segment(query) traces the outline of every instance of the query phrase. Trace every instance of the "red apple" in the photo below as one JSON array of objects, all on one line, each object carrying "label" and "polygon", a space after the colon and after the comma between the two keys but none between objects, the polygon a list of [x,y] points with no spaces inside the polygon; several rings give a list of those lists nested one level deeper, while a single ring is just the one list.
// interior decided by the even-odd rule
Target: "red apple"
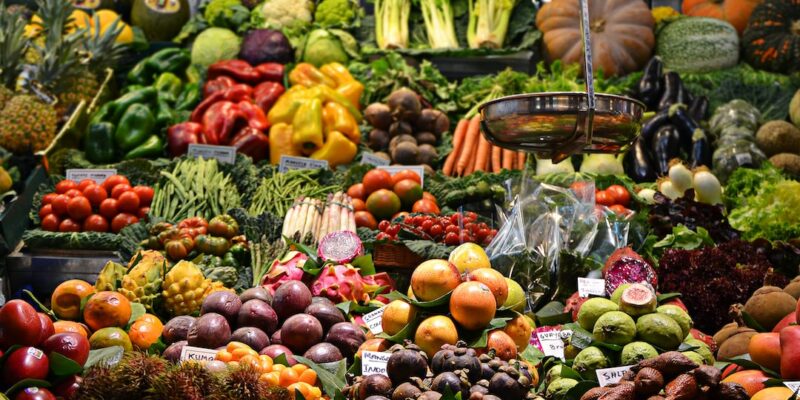
[{"label": "red apple", "polygon": [[18,393],[14,400],[56,400],[56,397],[48,390],[44,388],[33,387],[29,387]]},{"label": "red apple", "polygon": [[90,345],[88,339],[79,333],[69,332],[54,334],[44,341],[43,346],[44,351],[50,358],[52,352],[58,353],[77,362],[79,365],[83,366],[89,355]]},{"label": "red apple", "polygon": [[14,351],[7,357],[3,366],[3,382],[10,386],[24,379],[46,379],[49,369],[49,358],[39,349],[34,347],[26,346],[21,347]]},{"label": "red apple", "polygon": [[41,344],[48,338],[54,334],[55,332],[54,326],[52,321],[48,315],[40,312],[38,314],[41,324],[40,339],[37,345]]},{"label": "red apple", "polygon": [[797,314],[794,312],[787,314],[773,329],[772,332],[776,333],[780,333],[782,329],[791,325],[797,324]]},{"label": "red apple", "polygon": [[11,300],[4,305],[0,310],[0,337],[5,347],[17,344],[25,346],[32,346],[40,343],[40,332],[42,328],[42,322],[34,308],[27,303],[21,300]]},{"label": "red apple", "polygon": [[72,376],[65,378],[53,387],[52,386],[51,391],[57,396],[61,398],[69,399],[74,397],[83,381],[81,377],[77,375],[72,375]]}]

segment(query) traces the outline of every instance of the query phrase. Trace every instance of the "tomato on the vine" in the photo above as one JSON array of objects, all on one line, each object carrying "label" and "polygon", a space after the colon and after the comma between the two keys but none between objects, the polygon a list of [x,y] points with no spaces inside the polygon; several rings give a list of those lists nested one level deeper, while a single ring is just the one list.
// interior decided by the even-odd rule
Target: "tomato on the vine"
[{"label": "tomato on the vine", "polygon": [[86,231],[103,232],[107,232],[109,228],[109,224],[103,216],[97,214],[93,214],[86,218],[83,225],[83,230]]},{"label": "tomato on the vine", "polygon": [[60,222],[59,229],[57,229],[61,232],[80,232],[81,230],[81,225],[73,220],[69,218],[67,218]]},{"label": "tomato on the vine", "polygon": [[53,214],[50,214],[41,219],[41,229],[48,231],[52,231],[54,232],[59,230],[59,226],[61,222],[57,215]]},{"label": "tomato on the vine", "polygon": [[423,231],[430,233],[430,231],[433,225],[433,221],[431,219],[427,219],[422,222],[420,227],[421,227]]},{"label": "tomato on the vine", "polygon": [[459,235],[455,232],[448,232],[445,236],[444,243],[451,246],[460,244],[459,243]]},{"label": "tomato on the vine", "polygon": [[92,206],[97,207],[105,200],[108,196],[107,192],[101,186],[94,184],[88,186],[83,189],[83,194],[90,202]]},{"label": "tomato on the vine", "polygon": [[614,204],[614,200],[611,196],[607,191],[602,190],[596,193],[596,203],[600,205],[609,206],[613,205]]},{"label": "tomato on the vine", "polygon": [[450,224],[452,225],[447,225],[445,229],[445,232],[449,234],[450,233],[458,233],[460,229],[457,225],[454,225]]},{"label": "tomato on the vine", "polygon": [[619,204],[627,207],[630,202],[630,194],[624,186],[615,184],[608,187],[606,191],[614,200],[615,204]]},{"label": "tomato on the vine", "polygon": [[400,226],[395,224],[391,224],[386,230],[386,233],[392,236],[396,236],[400,231]]},{"label": "tomato on the vine", "polygon": [[64,194],[68,191],[72,189],[77,189],[78,186],[76,182],[69,180],[65,179],[57,183],[55,187],[56,191],[56,193],[60,194]]},{"label": "tomato on the vine", "polygon": [[444,229],[442,225],[437,223],[432,225],[429,232],[430,234],[431,235],[438,238],[439,237],[444,233]]},{"label": "tomato on the vine", "polygon": [[386,220],[383,220],[378,223],[378,229],[382,232],[386,232],[386,231],[390,224],[390,222]]}]

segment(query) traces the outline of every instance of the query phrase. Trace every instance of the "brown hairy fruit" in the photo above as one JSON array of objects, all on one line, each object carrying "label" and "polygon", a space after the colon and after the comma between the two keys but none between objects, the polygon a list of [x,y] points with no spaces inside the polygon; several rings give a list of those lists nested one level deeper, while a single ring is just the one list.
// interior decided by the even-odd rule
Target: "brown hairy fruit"
[{"label": "brown hairy fruit", "polygon": [[721,377],[721,371],[715,367],[706,365],[702,365],[697,368],[691,372],[697,382],[697,384],[701,386],[701,388],[710,389],[714,388],[720,383]]},{"label": "brown hairy fruit", "polygon": [[672,351],[663,353],[657,357],[641,361],[641,362],[632,368],[638,372],[638,371],[644,368],[653,368],[661,372],[664,377],[667,378],[673,377],[685,373],[699,366],[681,353],[676,351]]},{"label": "brown hairy fruit", "polygon": [[719,344],[719,349],[717,355],[718,359],[726,359],[747,353],[750,339],[758,333],[754,330],[746,327],[738,327],[734,333]]},{"label": "brown hairy fruit", "polygon": [[713,398],[723,400],[747,400],[750,398],[748,394],[742,386],[738,384],[729,382],[721,382],[717,387],[713,394]]},{"label": "brown hairy fruit", "polygon": [[595,387],[584,393],[580,400],[597,400],[603,395],[612,390],[612,388],[608,387]]},{"label": "brown hairy fruit", "polygon": [[623,382],[609,391],[599,397],[598,400],[635,400],[635,386],[633,382]]},{"label": "brown hairy fruit", "polygon": [[793,278],[792,280],[789,284],[784,287],[783,291],[789,294],[796,299],[800,299],[800,276]]},{"label": "brown hairy fruit", "polygon": [[656,394],[664,387],[664,377],[658,370],[651,368],[644,368],[637,373],[634,381],[637,395],[651,395]]}]

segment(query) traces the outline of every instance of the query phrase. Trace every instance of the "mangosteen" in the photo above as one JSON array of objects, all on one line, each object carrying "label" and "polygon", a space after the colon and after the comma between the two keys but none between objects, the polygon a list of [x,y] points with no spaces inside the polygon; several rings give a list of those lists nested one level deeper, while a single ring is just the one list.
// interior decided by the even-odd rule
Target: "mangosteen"
[{"label": "mangosteen", "polygon": [[401,384],[396,388],[392,394],[392,400],[405,400],[409,398],[414,399],[418,397],[422,392],[418,387],[413,384],[409,382],[406,382]]},{"label": "mangosteen", "polygon": [[525,388],[507,373],[505,372],[498,372],[491,378],[489,385],[489,391],[493,394],[505,399],[522,399],[525,394]]},{"label": "mangosteen", "polygon": [[314,362],[319,364],[335,362],[343,359],[344,358],[338,348],[329,343],[323,342],[315,345],[310,348],[304,353],[303,357],[307,358]]},{"label": "mangosteen", "polygon": [[377,129],[387,131],[392,121],[391,111],[388,105],[381,103],[373,103],[366,107],[364,111],[364,117],[371,126]]},{"label": "mangosteen", "polygon": [[471,386],[469,391],[471,392],[469,393],[480,393],[484,395],[489,393],[488,387],[487,387],[483,385],[476,384],[472,386]]},{"label": "mangosteen", "polygon": [[396,121],[391,124],[389,128],[389,133],[391,137],[395,137],[401,135],[412,135],[414,132],[412,126],[408,122],[402,121]]},{"label": "mangosteen", "polygon": [[362,329],[350,322],[339,322],[332,326],[325,337],[325,341],[331,343],[339,349],[345,357],[352,358],[356,353],[361,345],[366,341],[366,337]]},{"label": "mangosteen", "polygon": [[454,372],[461,370],[466,371],[469,382],[474,382],[481,378],[481,371],[482,367],[480,362],[474,349],[468,349],[465,342],[458,342],[456,346],[448,345],[443,346],[441,350],[435,354],[431,361],[431,369],[435,375],[446,371]]},{"label": "mangosteen", "polygon": [[387,361],[387,373],[394,384],[398,385],[404,382],[407,382],[413,377],[425,378],[427,372],[428,366],[427,360],[421,351],[414,349],[400,349],[394,351]]},{"label": "mangosteen", "polygon": [[466,397],[466,393],[468,389],[468,382],[463,382],[460,376],[453,372],[447,371],[439,374],[434,378],[431,387],[431,389],[441,393],[445,393],[449,389],[451,393],[462,393],[462,398]]},{"label": "mangosteen", "polygon": [[272,304],[272,296],[266,288],[262,286],[258,286],[246,290],[239,296],[242,303],[246,303],[248,301],[253,299],[257,299],[263,301],[268,304]]},{"label": "mangosteen", "polygon": [[397,90],[396,90],[389,95],[387,103],[392,114],[395,118],[410,122],[416,122],[421,112],[421,103],[417,94],[413,91],[407,88],[402,88]]},{"label": "mangosteen", "polygon": [[420,396],[416,399],[419,400],[439,400],[442,396],[442,394],[438,392],[432,391],[427,391],[420,394]]},{"label": "mangosteen", "polygon": [[480,379],[484,379],[488,381],[489,380],[494,376],[495,372],[487,363],[482,363],[481,366]]},{"label": "mangosteen", "polygon": [[319,320],[322,325],[324,332],[328,332],[329,329],[336,324],[345,321],[345,318],[340,309],[333,305],[320,302],[316,303],[313,303],[305,309],[305,313],[313,316]]},{"label": "mangosteen", "polygon": [[364,377],[358,387],[358,398],[364,399],[373,396],[389,397],[392,396],[393,385],[389,378],[380,374],[374,374]]}]

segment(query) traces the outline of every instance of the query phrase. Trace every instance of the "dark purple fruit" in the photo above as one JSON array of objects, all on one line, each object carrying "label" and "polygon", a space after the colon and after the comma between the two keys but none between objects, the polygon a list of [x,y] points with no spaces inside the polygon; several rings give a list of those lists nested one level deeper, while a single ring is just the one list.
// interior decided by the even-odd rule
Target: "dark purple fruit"
[{"label": "dark purple fruit", "polygon": [[426,360],[419,351],[404,349],[393,352],[387,362],[387,372],[394,385],[398,385],[404,382],[408,382],[413,377],[425,378],[428,366]]},{"label": "dark purple fruit", "polygon": [[196,323],[189,332],[187,339],[190,346],[201,347],[209,349],[214,349],[225,345],[230,341],[231,333],[230,326],[227,321],[222,315],[215,313],[207,313],[198,318]]},{"label": "dark purple fruit", "polygon": [[331,344],[323,342],[324,343],[319,343],[313,346],[306,351],[303,356],[318,364],[334,362],[341,360],[344,358],[338,348]]},{"label": "dark purple fruit", "polygon": [[312,297],[312,303],[310,304],[327,304],[335,306],[335,304],[331,300],[326,297],[314,296],[316,297]]},{"label": "dark purple fruit", "polygon": [[222,315],[232,326],[236,323],[239,311],[242,306],[242,302],[237,295],[228,291],[216,291],[207,296],[204,300],[201,307],[201,315],[209,313],[216,313]]},{"label": "dark purple fruit", "polygon": [[417,399],[418,400],[439,400],[442,396],[442,394],[438,392],[432,391],[426,391],[421,394]]},{"label": "dark purple fruit", "polygon": [[384,375],[376,374],[366,376],[361,382],[358,391],[358,398],[364,399],[373,396],[389,397],[392,396],[393,385],[390,379]]},{"label": "dark purple fruit", "polygon": [[323,331],[326,332],[335,324],[346,321],[342,311],[334,305],[321,302],[313,303],[305,309],[305,313],[313,316],[319,320],[323,327]]},{"label": "dark purple fruit", "polygon": [[292,316],[285,321],[281,329],[281,344],[287,347],[296,353],[303,353],[314,345],[322,341],[323,333],[322,326],[318,320],[312,316],[305,314],[298,314]]},{"label": "dark purple fruit", "polygon": [[505,372],[498,372],[491,378],[489,385],[489,391],[493,394],[498,396],[503,399],[523,399],[525,392],[525,388],[518,382]]},{"label": "dark purple fruit", "polygon": [[407,382],[399,385],[393,392],[391,398],[393,400],[405,400],[409,398],[413,399],[418,397],[422,392],[419,388],[411,383]]},{"label": "dark purple fruit", "polygon": [[164,327],[162,333],[162,338],[165,344],[170,344],[187,339],[188,333],[195,324],[196,322],[196,318],[191,316],[177,316],[168,321]]},{"label": "dark purple fruit", "polygon": [[495,373],[494,369],[487,364],[482,362],[481,366],[481,370],[480,379],[490,380],[493,376]]},{"label": "dark purple fruit", "polygon": [[285,320],[294,315],[302,313],[311,303],[312,299],[312,294],[308,287],[303,283],[299,281],[294,280],[292,281],[287,281],[280,286],[275,292],[272,305],[278,314],[279,320]]},{"label": "dark purple fruit", "polygon": [[[462,385],[462,382],[459,376],[452,372],[447,371],[439,374],[434,378],[430,389],[441,393],[445,393],[449,389],[451,393],[465,392],[466,385]],[[462,393],[462,398],[465,398],[466,393]]]},{"label": "dark purple fruit", "polygon": [[469,388],[470,393],[480,393],[483,395],[485,395],[489,393],[489,391],[487,387],[482,385],[475,384]]},{"label": "dark purple fruit", "polygon": [[356,353],[361,345],[366,341],[366,337],[362,329],[354,324],[349,322],[341,322],[332,326],[325,337],[325,341],[330,343],[337,347],[345,357],[352,358]]},{"label": "dark purple fruit", "polygon": [[272,334],[271,339],[271,343],[274,344],[281,344],[281,330],[279,329]]},{"label": "dark purple fruit", "polygon": [[387,397],[378,395],[375,395],[365,398],[365,400],[389,400]]},{"label": "dark purple fruit", "polygon": [[241,327],[232,333],[231,340],[246,344],[251,348],[258,351],[270,345],[269,336],[260,329],[253,327]]},{"label": "dark purple fruit", "polygon": [[265,302],[268,304],[272,304],[272,296],[268,290],[261,286],[257,286],[259,287],[251,288],[246,290],[239,296],[242,303],[246,303],[248,301],[253,299],[257,299]]},{"label": "dark purple fruit", "polygon": [[464,343],[460,342],[457,346],[447,345],[443,346],[442,350],[438,351],[431,360],[431,369],[435,375],[446,371],[454,372],[460,370],[466,370],[469,381],[474,382],[481,379],[481,364],[474,349],[468,349]]},{"label": "dark purple fruit", "polygon": [[278,316],[275,310],[262,300],[252,299],[243,304],[238,313],[238,326],[241,327],[249,326],[258,328],[268,334],[274,333],[278,326]]},{"label": "dark purple fruit", "polygon": [[162,357],[171,362],[176,363],[180,361],[180,357],[184,346],[188,345],[188,342],[186,340],[182,340],[173,343],[166,348],[162,353]]},{"label": "dark purple fruit", "polygon": [[286,347],[281,345],[272,344],[272,345],[266,347],[259,352],[259,354],[268,356],[274,360],[276,358],[281,354],[285,354],[287,360],[290,366],[296,364],[296,360],[294,359],[292,351]]}]

